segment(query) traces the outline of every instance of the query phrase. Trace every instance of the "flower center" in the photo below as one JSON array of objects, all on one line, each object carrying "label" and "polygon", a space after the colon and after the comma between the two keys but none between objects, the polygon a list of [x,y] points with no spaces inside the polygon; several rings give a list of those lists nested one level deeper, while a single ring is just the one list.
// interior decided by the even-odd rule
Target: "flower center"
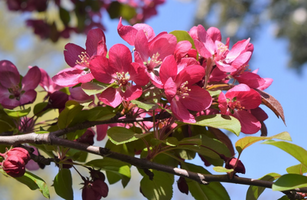
[{"label": "flower center", "polygon": [[147,67],[148,71],[151,72],[155,69],[154,68],[162,64],[162,60],[160,59],[159,58],[160,54],[158,53],[154,53],[156,54],[153,54],[148,62]]},{"label": "flower center", "polygon": [[21,94],[25,93],[23,92],[25,91],[20,91],[20,87],[17,85],[14,86],[8,89],[11,94],[9,97],[11,99],[15,99],[19,101],[20,99]]},{"label": "flower center", "polygon": [[187,81],[183,83],[182,83],[178,89],[177,88],[177,92],[176,94],[183,98],[185,98],[189,96],[189,92],[192,90],[187,87],[188,81]]},{"label": "flower center", "polygon": [[241,105],[242,104],[238,101],[232,101],[234,102],[229,102],[228,105],[232,110],[237,109],[237,110],[241,110],[245,109],[245,107]]},{"label": "flower center", "polygon": [[89,63],[90,57],[88,54],[89,53],[83,52],[79,55],[78,56],[79,60],[76,61],[76,64],[79,65],[86,67],[89,67]]},{"label": "flower center", "polygon": [[127,85],[129,80],[130,80],[130,76],[129,72],[116,72],[116,78],[115,78],[118,85],[121,86],[125,86]]}]

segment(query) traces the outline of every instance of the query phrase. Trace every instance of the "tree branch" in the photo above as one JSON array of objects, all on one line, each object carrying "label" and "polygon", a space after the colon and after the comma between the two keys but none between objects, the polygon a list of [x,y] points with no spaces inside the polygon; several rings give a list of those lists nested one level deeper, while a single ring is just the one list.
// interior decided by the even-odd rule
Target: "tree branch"
[{"label": "tree branch", "polygon": [[[22,143],[26,143],[45,144],[62,146],[88,152],[94,154],[115,159],[126,162],[137,167],[148,169],[152,169],[176,175],[191,179],[199,183],[204,184],[208,184],[211,182],[225,182],[263,187],[268,188],[272,188],[273,182],[248,178],[244,178],[235,176],[231,178],[227,175],[222,175],[202,174],[189,171],[184,169],[176,168],[152,162],[151,161],[130,156],[111,151],[108,149],[76,142],[57,137],[56,135],[59,131],[54,132],[42,134],[30,133],[22,135],[6,136],[0,136],[0,144],[14,145],[18,145]],[[295,192],[300,192],[307,193],[307,188],[294,189]]]}]

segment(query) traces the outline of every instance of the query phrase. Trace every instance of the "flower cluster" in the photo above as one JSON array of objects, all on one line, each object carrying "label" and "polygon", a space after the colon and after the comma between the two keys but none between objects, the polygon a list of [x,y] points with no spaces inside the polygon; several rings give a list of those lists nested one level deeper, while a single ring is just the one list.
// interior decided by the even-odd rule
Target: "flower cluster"
[{"label": "flower cluster", "polygon": [[13,177],[19,177],[24,175],[25,171],[25,166],[28,162],[30,160],[30,156],[28,152],[28,151],[23,148],[19,147],[16,147],[9,150],[6,153],[2,154],[1,152],[0,156],[4,158],[3,162],[1,164],[3,170],[9,175]]}]

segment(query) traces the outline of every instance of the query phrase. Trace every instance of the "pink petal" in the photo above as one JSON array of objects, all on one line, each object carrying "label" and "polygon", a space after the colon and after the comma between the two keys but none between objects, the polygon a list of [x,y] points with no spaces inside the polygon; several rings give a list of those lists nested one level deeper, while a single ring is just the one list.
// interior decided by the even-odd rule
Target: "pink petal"
[{"label": "pink petal", "polygon": [[58,85],[65,87],[70,87],[75,85],[79,83],[78,78],[79,80],[80,74],[84,73],[82,72],[84,71],[76,68],[69,68],[61,71],[53,77],[52,78],[53,81]]},{"label": "pink petal", "polygon": [[241,125],[241,132],[248,134],[253,134],[259,131],[261,127],[261,123],[250,113],[244,110],[239,110],[241,111],[236,111],[234,112],[234,116],[240,121]]},{"label": "pink petal", "polygon": [[97,29],[92,29],[88,32],[87,36],[86,45],[86,52],[90,55],[88,56],[99,55],[106,55],[107,52],[105,35],[101,29],[95,28]]},{"label": "pink petal", "polygon": [[196,85],[194,85],[189,87],[191,90],[186,98],[181,98],[180,100],[185,107],[190,110],[195,111],[201,111],[206,109],[210,107],[212,102],[212,98],[208,91]]},{"label": "pink petal", "polygon": [[164,83],[170,78],[172,78],[174,81],[177,75],[177,64],[173,55],[168,55],[163,61],[160,68],[160,73],[159,73],[162,83]]},{"label": "pink petal", "polygon": [[1,83],[4,87],[9,88],[14,87],[14,86],[19,84],[20,80],[20,75],[15,65],[11,62],[6,60],[2,60],[1,62],[0,60],[0,85]]},{"label": "pink petal", "polygon": [[97,141],[100,141],[104,139],[107,134],[108,126],[107,124],[103,124],[101,125],[97,125],[96,127],[97,137]]},{"label": "pink petal", "polygon": [[38,67],[35,66],[35,67],[30,68],[29,70],[22,80],[22,89],[26,91],[31,89],[35,89],[38,85],[40,83],[41,77],[41,73]]},{"label": "pink petal", "polygon": [[114,108],[118,106],[122,102],[122,98],[118,90],[114,88],[109,88],[107,89],[101,93],[100,97],[99,95],[99,100],[106,104],[107,105],[108,105]]},{"label": "pink petal", "polygon": [[83,48],[79,46],[72,43],[69,43],[65,45],[64,56],[66,62],[70,67],[74,67],[75,66],[77,61],[81,62],[80,58],[77,56],[81,55],[82,52],[86,52],[87,51]]},{"label": "pink petal", "polygon": [[222,92],[221,92],[218,98],[218,102],[219,104],[218,106],[221,111],[221,114],[226,114],[227,112],[228,107],[227,104],[227,100],[225,94]]},{"label": "pink petal", "polygon": [[23,105],[28,104],[34,102],[36,98],[36,94],[37,94],[35,90],[34,89],[32,90],[28,90],[20,96],[20,105]]},{"label": "pink petal", "polygon": [[248,40],[242,40],[236,43],[232,48],[227,55],[227,59],[230,63],[231,62],[237,58],[246,48],[249,43],[250,39],[246,39]]},{"label": "pink petal", "polygon": [[199,54],[205,58],[209,58],[213,55],[207,50],[202,42],[198,40],[194,40],[194,43],[197,50]]},{"label": "pink petal", "polygon": [[207,31],[207,33],[213,41],[221,41],[222,39],[221,33],[219,29],[215,27],[210,27]]},{"label": "pink petal", "polygon": [[203,67],[199,65],[190,65],[183,69],[177,76],[175,81],[178,87],[181,83],[183,83],[187,81],[189,86],[190,85],[191,85],[198,82],[199,81],[204,77],[205,73],[205,71]]},{"label": "pink petal", "polygon": [[132,57],[129,48],[122,44],[116,44],[110,48],[109,55],[109,63],[110,67],[114,69],[117,72],[129,72],[132,67],[131,62],[132,64]]},{"label": "pink petal", "polygon": [[196,121],[194,117],[186,108],[180,101],[178,101],[174,98],[171,103],[171,110],[175,117],[184,122],[189,123],[195,123]]},{"label": "pink petal", "polygon": [[208,34],[204,27],[202,25],[198,25],[197,28],[199,41],[203,43],[205,47],[211,54],[212,56],[215,52],[215,48],[216,50],[215,43]]},{"label": "pink petal", "polygon": [[145,34],[148,41],[151,41],[155,36],[155,35],[154,31],[152,27],[146,24],[142,23],[138,23],[132,26],[139,31],[142,30]]},{"label": "pink petal", "polygon": [[254,109],[252,109],[250,110],[252,115],[256,117],[259,121],[266,121],[264,120],[268,119],[268,115],[267,114],[264,110],[259,107],[258,107]]},{"label": "pink petal", "polygon": [[144,32],[143,31],[139,31],[136,36],[135,43],[135,48],[136,52],[138,52],[140,57],[142,61],[143,62],[147,62],[149,57],[149,46],[148,41],[146,37]]},{"label": "pink petal", "polygon": [[135,82],[137,86],[138,85],[143,86],[147,84],[148,84],[149,80],[149,76],[148,78],[146,71],[146,67],[142,64],[134,62],[135,63],[131,63],[131,64],[133,67],[130,72],[131,80]]},{"label": "pink petal", "polygon": [[169,77],[165,83],[164,86],[164,90],[166,97],[170,102],[171,100],[171,99],[175,97],[177,91],[177,87],[175,83],[171,77]]},{"label": "pink petal", "polygon": [[112,74],[114,74],[116,70],[110,67],[109,66],[109,62],[107,58],[103,56],[96,56],[95,58],[91,60],[90,64],[89,68],[90,66],[91,73],[95,79],[103,83],[110,83],[113,81]]},{"label": "pink petal", "polygon": [[134,100],[138,98],[142,95],[142,88],[138,86],[134,85],[134,86],[127,87],[126,91],[125,92],[121,92],[121,94],[122,98],[126,101],[129,101]]},{"label": "pink petal", "polygon": [[119,23],[117,29],[118,32],[121,38],[123,39],[128,43],[133,46],[134,46],[134,42],[136,37],[136,35],[138,31],[137,29],[131,26],[126,26],[122,25],[122,18],[120,18]]},{"label": "pink petal", "polygon": [[250,60],[252,53],[250,52],[245,52],[241,54],[230,64],[235,68],[238,69],[244,65],[246,65],[249,60]]}]

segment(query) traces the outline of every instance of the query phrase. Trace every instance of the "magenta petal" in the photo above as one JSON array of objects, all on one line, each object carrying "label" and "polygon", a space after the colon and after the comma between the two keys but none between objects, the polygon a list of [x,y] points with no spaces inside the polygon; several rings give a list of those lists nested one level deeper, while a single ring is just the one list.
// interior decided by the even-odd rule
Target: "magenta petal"
[{"label": "magenta petal", "polygon": [[142,23],[138,23],[132,26],[139,31],[142,30],[145,34],[146,32],[146,36],[148,41],[152,40],[155,36],[155,35],[154,31],[152,27],[146,24]]},{"label": "magenta petal", "polygon": [[80,76],[78,80],[79,83],[86,83],[91,81],[95,78],[94,77],[91,73],[86,73],[88,74],[80,75]]},{"label": "magenta petal", "polygon": [[134,62],[135,63],[131,63],[131,64],[133,67],[130,72],[131,80],[135,82],[137,86],[138,85],[143,86],[147,84],[148,84],[149,80],[149,76],[148,78],[146,71],[146,67],[142,64]]},{"label": "magenta petal", "polygon": [[171,103],[171,109],[176,118],[177,118],[182,121],[188,123],[195,123],[196,121],[194,117],[185,107],[180,101],[175,100],[175,98],[174,98]]},{"label": "magenta petal", "polygon": [[198,40],[194,40],[194,43],[197,50],[200,55],[205,58],[210,58],[212,55],[205,47],[203,43]]},{"label": "magenta petal", "polygon": [[103,56],[96,56],[95,58],[91,60],[90,65],[91,74],[92,74],[95,79],[103,83],[111,83],[113,79],[112,76],[112,74],[116,72],[114,68],[109,67],[109,63],[107,58]]},{"label": "magenta petal", "polygon": [[212,98],[208,91],[196,85],[194,85],[189,87],[191,90],[186,98],[181,98],[180,100],[185,107],[190,110],[195,111],[201,111],[206,109],[210,107],[212,100]]},{"label": "magenta petal", "polygon": [[213,41],[221,41],[222,39],[221,33],[219,29],[215,27],[210,27],[207,31],[207,33]]},{"label": "magenta petal", "polygon": [[248,134],[253,134],[259,131],[261,127],[261,123],[250,113],[244,110],[239,110],[241,111],[236,111],[234,112],[234,116],[240,121],[241,125],[241,132]]},{"label": "magenta petal", "polygon": [[34,102],[36,98],[36,94],[37,94],[35,90],[33,89],[34,90],[29,90],[24,92],[20,97],[20,105],[23,105],[28,104]]},{"label": "magenta petal", "polygon": [[230,64],[237,69],[238,69],[242,66],[246,64],[250,59],[252,54],[251,52],[245,52],[241,54]]},{"label": "magenta petal", "polygon": [[72,43],[69,43],[65,45],[64,56],[66,62],[70,67],[74,67],[75,66],[77,61],[81,62],[80,58],[77,56],[81,55],[82,52],[86,52],[87,51],[83,48],[79,46]]},{"label": "magenta petal", "polygon": [[240,75],[235,77],[236,81],[237,79],[239,83],[243,83],[248,85],[249,87],[253,88],[257,88],[265,84],[265,80],[258,75],[258,74],[246,71],[244,72]]},{"label": "magenta petal", "polygon": [[264,120],[268,119],[268,115],[267,114],[264,110],[259,107],[258,107],[254,109],[252,109],[250,110],[252,115],[256,117],[259,121],[266,121]]},{"label": "magenta petal", "polygon": [[122,44],[116,44],[110,48],[109,55],[109,63],[110,67],[114,69],[117,72],[129,72],[132,67],[131,62],[132,64],[132,57],[129,48]]},{"label": "magenta petal", "polygon": [[99,55],[105,55],[107,52],[106,45],[106,41],[105,36],[102,30],[97,28],[96,29],[92,29],[88,32],[87,36],[86,45],[86,52],[90,55],[88,56]]},{"label": "magenta petal", "polygon": [[32,67],[27,73],[22,80],[22,89],[25,90],[35,89],[38,85],[40,83],[41,77],[41,73],[38,67]]},{"label": "magenta petal", "polygon": [[118,90],[114,88],[109,88],[107,89],[101,93],[100,97],[99,95],[99,100],[106,104],[107,105],[112,106],[114,108],[118,106],[122,102],[122,98]]},{"label": "magenta petal", "polygon": [[177,87],[175,83],[171,77],[169,77],[165,83],[164,86],[164,90],[166,97],[170,102],[173,97],[174,99],[174,95],[175,96],[177,91]]},{"label": "magenta petal", "polygon": [[70,87],[75,85],[79,83],[78,79],[79,79],[81,73],[84,71],[76,68],[69,68],[61,71],[51,79],[58,85],[65,87]]},{"label": "magenta petal", "polygon": [[20,75],[15,65],[11,62],[6,60],[2,60],[1,62],[0,60],[0,84],[7,88],[11,88],[12,87],[19,84],[20,80]]},{"label": "magenta petal", "polygon": [[159,73],[161,81],[165,84],[166,81],[170,78],[172,78],[174,81],[177,74],[177,64],[173,55],[166,56],[162,63],[160,69],[160,73]]},{"label": "magenta petal", "polygon": [[187,81],[189,86],[190,85],[191,85],[198,82],[198,81],[202,80],[205,74],[205,71],[203,67],[199,65],[190,65],[183,69],[177,76],[175,81],[178,85],[179,84],[183,83]]},{"label": "magenta petal", "polygon": [[134,46],[134,43],[138,30],[131,26],[126,26],[122,25],[122,20],[121,17],[118,25],[117,30],[121,38],[125,40],[128,43],[133,46]]},{"label": "magenta petal", "polygon": [[97,125],[96,127],[97,137],[97,141],[100,141],[104,139],[107,134],[108,126],[108,124],[100,124],[102,125]]},{"label": "magenta petal", "polygon": [[218,102],[219,104],[218,106],[221,111],[221,114],[227,114],[227,109],[228,109],[226,96],[225,95],[223,92],[221,92],[218,98]]},{"label": "magenta petal", "polygon": [[264,90],[270,86],[272,84],[273,80],[274,79],[268,78],[263,78],[264,82],[265,81],[263,85],[259,86],[258,89],[263,90]]},{"label": "magenta petal", "polygon": [[242,40],[236,43],[232,48],[227,55],[227,60],[230,62],[234,61],[245,49],[246,51],[246,48],[249,43],[250,39],[246,39],[248,40]]},{"label": "magenta petal", "polygon": [[142,95],[142,88],[138,86],[134,85],[134,86],[127,87],[127,88],[125,92],[121,92],[121,94],[122,96],[125,101],[129,101],[134,100],[138,98]]},{"label": "magenta petal", "polygon": [[149,53],[149,46],[148,41],[144,32],[139,30],[136,36],[135,43],[135,49],[139,54],[140,59],[141,57],[142,62],[146,62],[148,61]]}]

